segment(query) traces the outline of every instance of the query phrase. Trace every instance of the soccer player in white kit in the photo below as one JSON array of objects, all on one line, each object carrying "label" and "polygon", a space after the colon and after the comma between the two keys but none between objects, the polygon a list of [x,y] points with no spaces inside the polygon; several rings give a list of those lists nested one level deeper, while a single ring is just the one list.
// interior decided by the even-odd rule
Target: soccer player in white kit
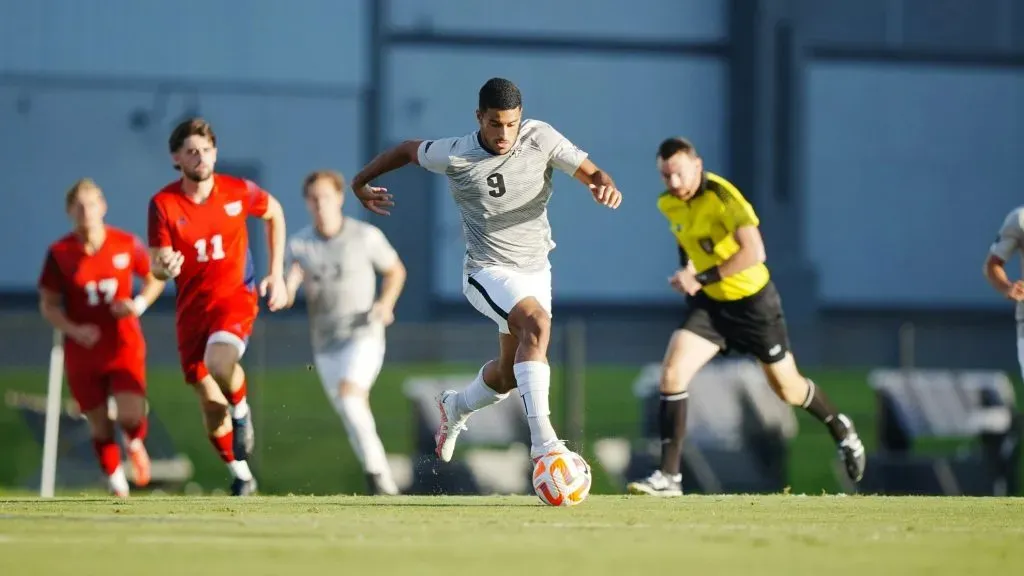
[{"label": "soccer player in white kit", "polygon": [[436,436],[436,453],[441,460],[450,462],[457,438],[471,413],[503,400],[516,387],[524,404],[531,435],[531,458],[536,459],[550,453],[567,451],[551,425],[549,404],[550,372],[547,355],[551,326],[551,273],[548,252],[554,247],[546,209],[552,190],[552,171],[556,168],[586,184],[597,202],[613,209],[618,207],[622,198],[611,177],[588,159],[587,155],[547,123],[523,118],[521,91],[509,80],[493,77],[481,87],[476,115],[480,128],[466,135],[436,140],[408,140],[374,158],[352,181],[353,191],[369,210],[386,216],[394,201],[388,190],[368,185],[377,177],[411,163],[448,177],[449,189],[460,212],[467,249],[463,277],[463,292],[475,309],[498,324],[500,352],[498,358],[485,363],[472,383],[462,391],[446,390],[438,396],[441,423]]},{"label": "soccer player in white kit", "polygon": [[[314,223],[289,238],[286,251],[286,282],[289,306],[293,305],[298,287],[303,286],[309,318],[315,366],[325,391],[340,416],[354,451],[365,471],[370,493],[393,495],[398,493],[369,404],[369,392],[381,369],[385,352],[385,328],[394,321],[394,308],[406,278],[405,267],[383,233],[372,225],[342,215],[344,181],[341,174],[333,171],[318,171],[310,174],[304,182],[303,194]],[[381,292],[376,294],[377,274],[382,275]]]},{"label": "soccer player in white kit", "polygon": [[990,249],[984,265],[983,273],[988,281],[998,292],[1016,303],[1015,317],[1017,324],[1017,345],[1018,359],[1022,373],[1024,375],[1024,280],[1010,281],[1005,269],[1006,262],[1016,253],[1022,254],[1022,266],[1024,266],[1024,206],[1014,209],[1007,215]]}]

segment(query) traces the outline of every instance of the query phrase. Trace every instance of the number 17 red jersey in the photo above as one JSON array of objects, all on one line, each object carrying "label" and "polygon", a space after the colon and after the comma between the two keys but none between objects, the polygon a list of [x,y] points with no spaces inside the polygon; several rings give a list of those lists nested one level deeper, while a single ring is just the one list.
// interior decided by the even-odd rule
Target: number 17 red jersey
[{"label": "number 17 red jersey", "polygon": [[85,348],[72,339],[66,337],[66,361],[71,369],[88,365],[104,369],[143,358],[145,354],[145,345],[139,321],[134,317],[116,318],[110,308],[115,301],[132,299],[133,277],[145,278],[150,272],[149,257],[142,242],[131,233],[106,225],[106,238],[95,253],[87,253],[84,242],[75,234],[69,234],[50,245],[37,286],[61,296],[65,315],[74,324],[91,324],[99,329],[100,339],[92,348]]}]

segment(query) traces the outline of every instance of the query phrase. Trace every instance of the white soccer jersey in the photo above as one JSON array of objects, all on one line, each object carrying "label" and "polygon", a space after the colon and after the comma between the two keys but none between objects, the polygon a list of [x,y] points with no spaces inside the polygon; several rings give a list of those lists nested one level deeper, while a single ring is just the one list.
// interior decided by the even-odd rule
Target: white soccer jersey
[{"label": "white soccer jersey", "polygon": [[425,168],[448,177],[450,191],[460,212],[467,249],[465,266],[467,275],[491,266],[509,267],[528,272],[549,268],[548,253],[555,247],[546,210],[552,191],[552,167],[572,176],[588,156],[546,122],[523,119],[517,142],[506,155],[495,155],[483,147],[478,131],[459,137],[425,141],[418,148],[418,163]]},{"label": "white soccer jersey", "polygon": [[[1011,211],[1005,219],[995,240],[989,250],[991,254],[1006,262],[1016,253],[1021,254],[1022,269],[1024,269],[1024,205]],[[1016,306],[1016,319],[1024,322],[1024,303],[1018,302]]]},{"label": "white soccer jersey", "polygon": [[340,233],[331,238],[324,238],[310,225],[290,238],[286,248],[287,267],[296,262],[304,272],[303,285],[308,311],[313,349],[318,352],[334,348],[343,344],[349,339],[364,335],[383,338],[383,326],[369,320],[369,313],[376,296],[377,275],[391,269],[399,260],[398,255],[380,230],[371,224],[346,217]]}]

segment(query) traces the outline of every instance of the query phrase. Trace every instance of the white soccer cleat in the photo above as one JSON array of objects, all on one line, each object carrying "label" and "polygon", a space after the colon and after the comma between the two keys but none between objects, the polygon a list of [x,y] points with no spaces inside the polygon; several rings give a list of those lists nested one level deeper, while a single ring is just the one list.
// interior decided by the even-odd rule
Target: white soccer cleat
[{"label": "white soccer cleat", "polygon": [[130,487],[123,469],[119,466],[112,475],[108,476],[108,489],[109,493],[118,498],[127,498],[130,494]]},{"label": "white soccer cleat", "polygon": [[682,496],[681,478],[681,474],[669,475],[664,474],[661,470],[655,470],[649,477],[627,484],[627,493],[637,495],[647,495],[663,497]]},{"label": "white soccer cleat", "polygon": [[556,439],[547,442],[541,446],[531,447],[531,451],[530,456],[535,465],[537,461],[540,458],[550,454],[558,454],[571,452],[565,445],[563,440]]},{"label": "white soccer cleat", "polygon": [[458,396],[456,390],[445,390],[438,396],[437,400],[440,413],[440,423],[435,438],[436,443],[435,454],[444,462],[449,462],[453,455],[457,438],[461,432],[467,429],[465,422],[468,417],[459,417],[459,412],[456,404]]},{"label": "white soccer cleat", "polygon": [[370,495],[395,496],[400,495],[400,490],[389,472],[385,473],[369,473],[366,475]]}]

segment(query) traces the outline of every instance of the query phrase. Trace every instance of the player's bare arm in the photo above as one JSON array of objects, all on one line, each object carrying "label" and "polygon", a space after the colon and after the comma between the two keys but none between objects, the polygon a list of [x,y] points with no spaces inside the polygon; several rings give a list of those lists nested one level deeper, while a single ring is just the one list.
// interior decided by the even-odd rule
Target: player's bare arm
[{"label": "player's bare arm", "polygon": [[100,334],[98,327],[91,324],[77,324],[68,319],[64,311],[61,295],[48,289],[41,288],[39,306],[41,314],[47,322],[51,324],[55,329],[69,337],[86,348],[91,348],[99,340]]},{"label": "player's bare arm", "polygon": [[723,278],[739,273],[751,267],[766,261],[766,252],[762,236],[757,225],[740,226],[733,235],[740,249],[720,265],[700,273],[696,273],[691,261],[688,266],[678,271],[670,280],[670,285],[680,291],[693,296],[705,285],[719,281]]},{"label": "player's bare arm", "polygon": [[167,282],[157,279],[153,271],[143,277],[143,286],[138,295],[130,300],[123,300],[117,301],[111,304],[111,310],[115,317],[125,317],[129,316],[140,317],[155,301],[163,291]]},{"label": "player's bare arm", "polygon": [[267,201],[267,211],[263,214],[263,218],[267,223],[267,252],[270,256],[270,261],[267,268],[267,276],[260,283],[260,296],[267,297],[267,306],[272,313],[288,306],[288,291],[284,278],[284,249],[286,232],[284,217],[284,211],[277,199],[272,196]]},{"label": "player's bare arm", "polygon": [[595,201],[614,210],[621,204],[622,196],[610,175],[600,169],[588,158],[583,161],[573,176],[590,189]]},{"label": "player's bare arm", "polygon": [[377,321],[387,326],[394,322],[394,308],[405,284],[407,273],[405,266],[400,260],[396,260],[395,264],[381,274],[381,286],[380,293],[371,311],[371,316]]},{"label": "player's bare arm", "polygon": [[1008,278],[1005,267],[1006,263],[1012,255],[1021,251],[1024,234],[1024,224],[1021,219],[1024,215],[1019,207],[1007,214],[989,250],[983,266],[983,274],[988,282],[997,292],[1014,301],[1024,301],[1024,281],[1012,281]]},{"label": "player's bare arm", "polygon": [[287,302],[285,307],[289,308],[293,306],[299,289],[305,277],[303,269],[299,263],[293,262],[288,269],[285,276],[285,284],[287,295]]},{"label": "player's bare arm", "polygon": [[983,275],[996,291],[1008,298],[1015,301],[1024,301],[1024,281],[1019,280],[1014,282],[1009,279],[1005,269],[1005,261],[999,257],[993,254],[989,254],[985,261],[983,268]]},{"label": "player's bare arm", "polygon": [[422,140],[407,140],[380,154],[364,167],[352,180],[351,186],[355,195],[368,210],[380,215],[389,215],[387,208],[394,206],[393,197],[388,193],[386,188],[369,186],[371,182],[383,175],[405,166],[411,163],[418,164],[417,155],[417,150]]}]

